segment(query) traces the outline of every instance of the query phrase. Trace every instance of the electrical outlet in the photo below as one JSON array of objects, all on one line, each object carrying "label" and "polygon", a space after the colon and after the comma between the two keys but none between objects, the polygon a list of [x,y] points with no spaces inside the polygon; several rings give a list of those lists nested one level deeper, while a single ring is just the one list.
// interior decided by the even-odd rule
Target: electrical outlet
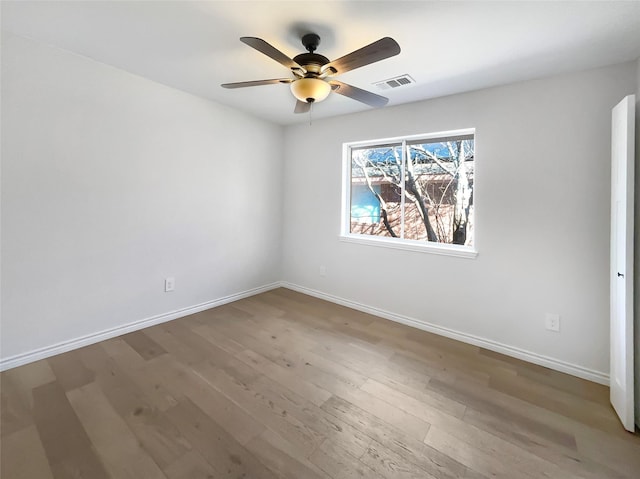
[{"label": "electrical outlet", "polygon": [[326,275],[326,267],[323,265],[322,264],[319,268],[319,274],[321,277],[325,277]]},{"label": "electrical outlet", "polygon": [[545,328],[550,331],[559,332],[560,330],[560,315],[553,313],[546,313],[545,320]]},{"label": "electrical outlet", "polygon": [[169,277],[165,279],[165,292],[170,292],[174,291],[175,287],[175,278],[173,277]]}]

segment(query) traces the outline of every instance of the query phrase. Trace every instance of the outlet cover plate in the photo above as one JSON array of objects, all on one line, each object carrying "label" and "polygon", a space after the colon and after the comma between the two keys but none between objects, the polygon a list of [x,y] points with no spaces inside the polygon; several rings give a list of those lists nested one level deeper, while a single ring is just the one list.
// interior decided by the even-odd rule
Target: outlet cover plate
[{"label": "outlet cover plate", "polygon": [[560,330],[560,315],[555,313],[546,313],[545,318],[545,328],[550,331],[559,332]]}]

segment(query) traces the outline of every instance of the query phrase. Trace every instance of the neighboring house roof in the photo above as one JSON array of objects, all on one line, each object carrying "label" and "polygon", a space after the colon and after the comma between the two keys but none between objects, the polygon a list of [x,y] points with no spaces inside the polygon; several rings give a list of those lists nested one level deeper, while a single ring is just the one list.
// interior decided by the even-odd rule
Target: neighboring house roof
[{"label": "neighboring house roof", "polygon": [[[428,175],[430,181],[447,181],[451,178],[451,174],[434,161],[427,163],[414,163],[413,170],[415,176],[423,176]],[[398,166],[394,163],[381,163],[366,167],[366,175],[375,183],[379,183],[387,176],[396,176],[400,175]],[[352,183],[366,183],[364,169],[355,165],[351,171]],[[472,157],[465,161],[465,167],[470,178],[473,178],[475,170],[474,158]],[[453,163],[450,168],[454,168]]]}]

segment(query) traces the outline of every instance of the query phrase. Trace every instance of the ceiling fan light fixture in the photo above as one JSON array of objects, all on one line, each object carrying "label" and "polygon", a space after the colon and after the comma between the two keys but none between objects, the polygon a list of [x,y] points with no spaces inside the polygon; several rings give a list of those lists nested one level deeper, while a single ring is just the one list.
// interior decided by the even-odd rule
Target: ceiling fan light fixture
[{"label": "ceiling fan light fixture", "polygon": [[301,78],[291,83],[290,87],[293,94],[298,100],[307,103],[316,103],[322,101],[327,98],[327,97],[331,91],[331,85],[322,79],[314,78]]}]

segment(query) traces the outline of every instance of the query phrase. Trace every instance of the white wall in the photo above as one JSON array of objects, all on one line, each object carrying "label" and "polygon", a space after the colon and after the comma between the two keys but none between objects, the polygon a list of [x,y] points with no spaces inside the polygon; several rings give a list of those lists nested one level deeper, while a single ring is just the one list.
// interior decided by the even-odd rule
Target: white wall
[{"label": "white wall", "polygon": [[[487,340],[569,364],[574,369],[604,380],[608,374],[609,338],[609,300],[610,110],[623,96],[636,90],[636,62],[607,68],[527,82],[336,118],[285,129],[284,279],[293,284]],[[476,242],[480,255],[474,260],[340,242],[341,143],[345,142],[476,127],[476,185]],[[561,314],[561,333],[544,330],[545,311]],[[320,265],[326,265],[327,277],[318,276]]]},{"label": "white wall", "polygon": [[[280,278],[282,128],[210,102],[59,49],[7,34],[2,39],[2,359],[170,312],[272,283]],[[164,277],[176,277],[176,292],[164,294]]]}]

